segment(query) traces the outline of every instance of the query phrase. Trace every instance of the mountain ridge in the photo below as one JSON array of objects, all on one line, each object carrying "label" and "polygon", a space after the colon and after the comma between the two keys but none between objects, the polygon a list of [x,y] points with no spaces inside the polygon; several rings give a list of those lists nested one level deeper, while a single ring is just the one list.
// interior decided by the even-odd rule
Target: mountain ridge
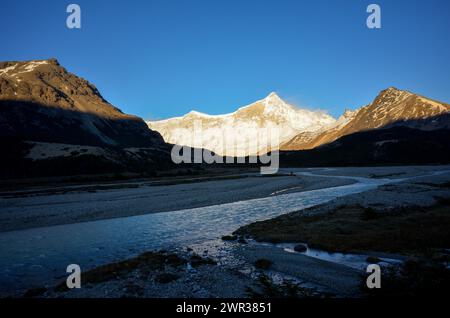
[{"label": "mountain ridge", "polygon": [[[272,144],[271,150],[281,149],[281,165],[331,165],[392,163],[397,164],[447,162],[450,145],[447,136],[450,129],[450,105],[407,91],[391,87],[381,91],[371,103],[355,110],[347,110],[337,120],[324,112],[298,108],[285,102],[274,91],[264,98],[239,108],[234,112],[221,115],[213,115],[192,111],[183,116],[159,121],[147,122],[136,116],[123,113],[120,109],[108,103],[92,83],[67,71],[56,59],[41,60],[0,62],[0,134],[2,147],[9,150],[2,158],[0,176],[16,176],[70,174],[128,171],[150,174],[161,168],[174,168],[170,156],[170,147],[174,144],[213,150],[217,155],[244,156],[266,153],[266,146],[254,149],[249,147],[252,137],[266,142],[270,129],[281,128],[280,143]],[[200,123],[203,127],[200,146],[193,133],[194,123]],[[239,142],[229,148],[224,142],[224,132]],[[416,148],[425,153],[415,155]],[[185,142],[186,138],[192,138],[193,143]]]},{"label": "mountain ridge", "polygon": [[[354,111],[346,113],[336,122],[341,121],[340,125],[335,125],[315,136],[308,138],[301,134],[298,135],[280,147],[281,150],[297,150],[312,149],[334,141],[341,137],[354,133],[374,129],[387,128],[393,125],[402,125],[419,129],[432,130],[446,128],[450,128],[450,122],[444,117],[435,118],[438,115],[446,114],[450,113],[450,105],[445,103],[436,101],[426,97],[405,90],[401,90],[394,87],[390,87],[378,93],[373,102]],[[434,118],[429,121],[422,121],[427,118]],[[420,122],[414,122],[420,119]]]},{"label": "mountain ridge", "polygon": [[[312,149],[334,141],[344,136],[354,133],[372,129],[388,128],[392,125],[406,125],[412,128],[432,130],[450,128],[450,125],[444,116],[428,121],[421,120],[450,112],[450,105],[421,95],[393,87],[389,87],[379,93],[371,103],[354,110],[346,110],[337,120],[326,114],[320,119],[320,111],[313,111],[297,108],[285,102],[274,91],[263,99],[242,107],[231,113],[220,115],[210,115],[193,110],[183,116],[156,121],[146,121],[150,128],[159,131],[167,142],[181,145],[203,147],[220,154],[224,152],[220,146],[225,142],[217,137],[219,129],[226,130],[228,134],[232,135],[229,130],[239,130],[239,135],[244,136],[255,130],[271,127],[279,126],[284,133],[280,138],[280,144],[271,149],[290,150],[297,150]],[[200,122],[207,129],[202,131],[207,143],[194,145],[188,138],[193,138],[193,120]],[[242,142],[236,146],[240,151],[237,155],[245,156],[251,154]],[[247,123],[240,128],[236,121]],[[291,114],[302,114],[299,117]]]},{"label": "mountain ridge", "polygon": [[[84,144],[119,147],[126,146],[149,146],[163,143],[161,136],[156,132],[149,130],[142,119],[136,116],[123,113],[120,109],[107,102],[94,85],[86,80],[69,72],[54,59],[17,62],[0,62],[0,135],[20,135],[25,139],[34,140],[37,136],[41,136],[35,141],[54,142],[68,141],[75,144]],[[77,140],[76,133],[86,136]],[[27,117],[34,119],[27,122]],[[64,137],[65,133],[70,136]]]},{"label": "mountain ridge", "polygon": [[0,177],[5,178],[28,177],[129,172],[151,174],[160,169],[165,169],[171,166],[169,145],[165,144],[159,133],[150,130],[143,120],[136,116],[123,113],[120,109],[107,102],[94,85],[88,81],[69,72],[55,59],[41,60],[0,62],[0,146],[7,150],[0,160]]}]

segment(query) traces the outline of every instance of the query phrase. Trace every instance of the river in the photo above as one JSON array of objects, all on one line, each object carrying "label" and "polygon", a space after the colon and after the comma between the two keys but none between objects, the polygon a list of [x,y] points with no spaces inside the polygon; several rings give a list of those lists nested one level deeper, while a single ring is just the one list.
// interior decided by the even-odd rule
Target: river
[{"label": "river", "polygon": [[[402,181],[404,179],[379,179],[355,177],[329,176],[333,177],[350,178],[357,181],[353,184],[315,190],[277,195],[261,198],[205,207],[119,218],[38,228],[0,233],[0,294],[5,295],[29,288],[46,285],[66,277],[66,267],[70,264],[78,264],[84,270],[106,263],[127,258],[149,250],[171,249],[214,240],[232,232],[243,225],[327,202],[337,197],[363,192],[384,184]],[[300,172],[300,174],[313,175],[307,172]]]}]

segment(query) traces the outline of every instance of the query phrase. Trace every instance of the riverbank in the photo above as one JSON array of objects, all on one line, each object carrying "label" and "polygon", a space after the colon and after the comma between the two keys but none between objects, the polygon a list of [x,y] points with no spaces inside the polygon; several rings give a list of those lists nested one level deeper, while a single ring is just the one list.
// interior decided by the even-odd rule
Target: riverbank
[{"label": "riverbank", "polygon": [[[276,270],[283,274],[293,275],[299,279],[325,286],[327,291],[334,292],[343,297],[392,296],[401,296],[441,297],[449,294],[450,272],[450,173],[418,178],[399,183],[383,185],[374,190],[337,198],[327,203],[267,220],[253,223],[240,228],[233,234],[254,239],[260,242],[270,242],[278,245],[265,244],[270,248],[258,247],[257,251],[247,250],[244,254],[251,258],[264,258],[269,262],[277,265]],[[326,271],[321,265],[309,266],[298,256],[308,256],[337,263],[351,262],[360,269],[349,273],[343,271]],[[364,287],[365,267],[370,263],[378,263],[382,269],[382,288],[378,290],[370,290]],[[273,248],[291,242],[289,250],[297,255],[297,259]]]},{"label": "riverbank", "polygon": [[[158,298],[198,298],[219,297],[223,298],[238,297],[245,297],[248,288],[255,287],[255,283],[248,277],[237,272],[217,265],[216,261],[208,257],[201,256],[191,251],[175,252],[156,251],[144,253],[136,257],[125,260],[104,265],[82,273],[81,278],[81,284],[82,288],[69,290],[64,280],[58,285],[47,288],[43,287],[31,289],[24,293],[23,297],[39,297],[54,298],[65,297],[72,298],[99,297],[110,298],[133,297]],[[229,284],[232,280],[233,284]]]},{"label": "riverbank", "polygon": [[355,183],[355,180],[315,176],[289,175],[290,171],[286,170],[278,175],[271,177],[265,177],[256,173],[217,177],[217,180],[205,179],[159,181],[155,183],[144,182],[111,184],[86,187],[69,188],[65,192],[60,189],[56,193],[52,190],[36,193],[0,193],[0,232],[10,231],[41,227],[139,215],[161,212],[168,212],[210,206],[283,194],[333,187]]},{"label": "riverbank", "polygon": [[[240,260],[239,267],[221,263],[205,255],[200,256],[191,250],[174,252],[147,252],[133,258],[118,262],[107,264],[82,273],[80,289],[68,289],[64,280],[53,286],[31,288],[16,297],[73,298],[91,298],[95,297],[114,298],[130,297],[135,298],[246,298],[257,297],[261,298],[274,297],[278,298],[293,297],[323,298],[334,297],[358,297],[362,295],[359,286],[361,275],[357,270],[345,266],[300,255],[286,253],[281,249],[273,247],[251,246],[235,246],[233,252]],[[267,268],[262,269],[258,264],[262,256],[277,258],[277,263],[270,263]]]},{"label": "riverbank", "polygon": [[[201,244],[172,252],[146,253],[128,260],[97,267],[84,273],[84,288],[77,290],[67,290],[63,288],[42,288],[28,290],[24,296],[55,297],[253,297],[363,297],[369,295],[362,287],[366,266],[374,262],[386,268],[408,262],[411,275],[426,274],[433,280],[438,273],[448,273],[441,267],[435,270],[408,260],[428,259],[435,262],[448,262],[448,255],[450,219],[450,173],[421,177],[416,174],[396,172],[395,177],[407,175],[416,178],[396,183],[383,185],[373,190],[337,198],[327,203],[241,227],[235,233],[238,237],[229,237],[205,245]],[[385,276],[387,286],[401,295],[405,290],[398,292],[397,276]],[[295,251],[295,246],[300,243],[307,243],[305,250]],[[258,241],[276,243],[293,243],[289,244],[257,243]],[[378,174],[385,178],[388,172]],[[372,178],[380,178],[377,174],[372,174]],[[320,170],[325,174],[332,171]]]},{"label": "riverbank", "polygon": [[[333,209],[343,206],[343,201],[350,206],[375,209],[383,216],[372,220],[372,213],[362,220],[357,210],[356,221],[365,222],[388,218],[392,208],[411,206],[426,208],[439,202],[444,205],[449,193],[447,186],[450,176],[448,167],[388,167],[374,172],[367,168],[357,176],[347,176],[338,169],[303,169],[296,171],[299,179],[314,177],[323,174],[334,174],[319,179],[352,181],[351,185],[290,193],[291,189],[262,198],[187,210],[73,224],[11,232],[0,233],[0,245],[4,253],[0,258],[3,271],[1,277],[6,292],[17,297],[25,295],[43,297],[246,297],[254,295],[269,294],[284,297],[294,290],[297,297],[362,297],[365,293],[359,288],[369,262],[378,262],[383,266],[402,262],[414,253],[402,255],[371,250],[364,254],[344,253],[330,253],[307,246],[303,251],[294,251],[294,245],[305,241],[292,238],[293,244],[261,244],[250,239],[250,234],[239,231],[260,223],[273,230],[271,234],[289,233],[286,228],[274,226],[273,220],[284,219],[297,221],[297,217],[316,217],[327,224],[342,224],[341,216],[347,217],[344,223],[354,221],[354,214],[333,213]],[[127,267],[117,275],[117,264],[136,264],[135,256],[147,251],[157,251],[163,249],[183,260],[182,265],[173,266],[164,260],[164,266],[155,269],[144,279],[140,274],[142,265]],[[61,282],[66,266],[71,263],[79,264],[85,273],[103,273],[107,280],[98,282],[89,282],[80,290],[63,291],[54,289],[57,280]],[[218,265],[207,262],[195,269],[190,261],[193,255],[212,260]],[[316,225],[309,233],[319,238],[325,233]],[[220,238],[238,229],[240,239]],[[293,176],[266,178],[272,181]],[[437,210],[440,221],[443,212]],[[355,252],[350,246],[346,252]],[[355,226],[350,234],[357,233]],[[329,219],[337,215],[339,220]]]},{"label": "riverbank", "polygon": [[278,243],[283,242],[302,242],[312,247],[333,252],[356,253],[380,252],[410,255],[423,255],[432,253],[432,250],[446,249],[450,247],[450,173],[441,175],[413,179],[402,183],[383,185],[374,190],[338,198],[328,203],[277,217],[269,220],[254,223],[244,226],[237,230],[234,234],[251,236],[258,241]]}]

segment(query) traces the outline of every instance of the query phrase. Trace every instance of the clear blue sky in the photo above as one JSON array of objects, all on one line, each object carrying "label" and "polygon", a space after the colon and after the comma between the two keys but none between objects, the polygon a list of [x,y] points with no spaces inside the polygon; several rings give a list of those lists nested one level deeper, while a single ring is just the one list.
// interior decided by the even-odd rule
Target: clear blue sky
[{"label": "clear blue sky", "polygon": [[[450,102],[450,1],[378,0],[332,0],[326,1],[276,0],[166,0],[150,1],[62,0],[47,1],[1,0],[0,5],[0,60],[24,60],[56,57],[68,70],[89,80],[97,86],[106,99],[126,112],[146,118],[160,119],[184,114],[192,109],[214,114],[226,113],[275,91],[282,97],[299,106],[324,109],[338,117],[346,107],[353,108],[369,103],[380,90],[392,86],[416,92],[441,101]],[[72,30],[65,28],[66,6],[71,3],[80,4],[82,11],[82,30]],[[379,3],[382,9],[382,30],[371,30],[366,27],[366,6],[371,3]]]}]

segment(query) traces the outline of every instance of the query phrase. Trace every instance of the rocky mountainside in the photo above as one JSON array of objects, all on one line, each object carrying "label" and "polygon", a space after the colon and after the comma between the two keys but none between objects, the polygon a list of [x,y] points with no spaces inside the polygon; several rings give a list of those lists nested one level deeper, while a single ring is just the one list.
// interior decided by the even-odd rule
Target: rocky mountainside
[{"label": "rocky mountainside", "polygon": [[[286,142],[301,132],[315,134],[334,123],[335,119],[323,112],[300,109],[284,102],[276,93],[272,93],[265,98],[243,107],[232,113],[223,115],[210,115],[192,111],[184,116],[165,120],[147,122],[150,128],[160,132],[166,142],[175,144],[209,149],[220,155],[243,156],[258,153],[266,146],[260,144],[255,149],[249,147],[249,140],[259,135],[262,141],[268,140],[268,131],[279,127],[280,143]],[[236,150],[232,147],[235,140]],[[273,147],[278,148],[278,144]]]},{"label": "rocky mountainside", "polygon": [[54,59],[21,62],[0,62],[0,145],[5,153],[0,159],[0,177],[8,178],[58,175],[114,173],[131,171],[141,173],[153,173],[157,170],[171,164],[169,152],[170,148],[163,140],[159,133],[151,130],[141,118],[126,114],[106,101],[93,84],[69,72]]},{"label": "rocky mountainside", "polygon": [[342,166],[403,165],[450,164],[450,129],[422,130],[399,125],[390,128],[376,129],[363,131],[344,136],[330,143],[311,149],[291,151],[280,151],[280,164],[285,167]]},{"label": "rocky mountainside", "polygon": [[439,102],[407,91],[401,90],[391,87],[379,93],[372,103],[354,111],[346,111],[344,115],[333,125],[322,131],[317,134],[301,133],[296,136],[281,146],[281,150],[293,150],[312,149],[322,145],[330,143],[341,137],[349,135],[354,133],[378,129],[386,129],[398,126],[413,128],[427,131],[450,128],[450,105],[445,103]]},{"label": "rocky mountainside", "polygon": [[42,142],[56,142],[68,144],[120,147],[146,147],[164,144],[161,136],[148,128],[143,120],[135,116],[125,114],[105,100],[94,85],[83,79],[69,72],[54,59],[22,62],[0,62],[0,135],[19,137],[25,140],[30,140]]}]

